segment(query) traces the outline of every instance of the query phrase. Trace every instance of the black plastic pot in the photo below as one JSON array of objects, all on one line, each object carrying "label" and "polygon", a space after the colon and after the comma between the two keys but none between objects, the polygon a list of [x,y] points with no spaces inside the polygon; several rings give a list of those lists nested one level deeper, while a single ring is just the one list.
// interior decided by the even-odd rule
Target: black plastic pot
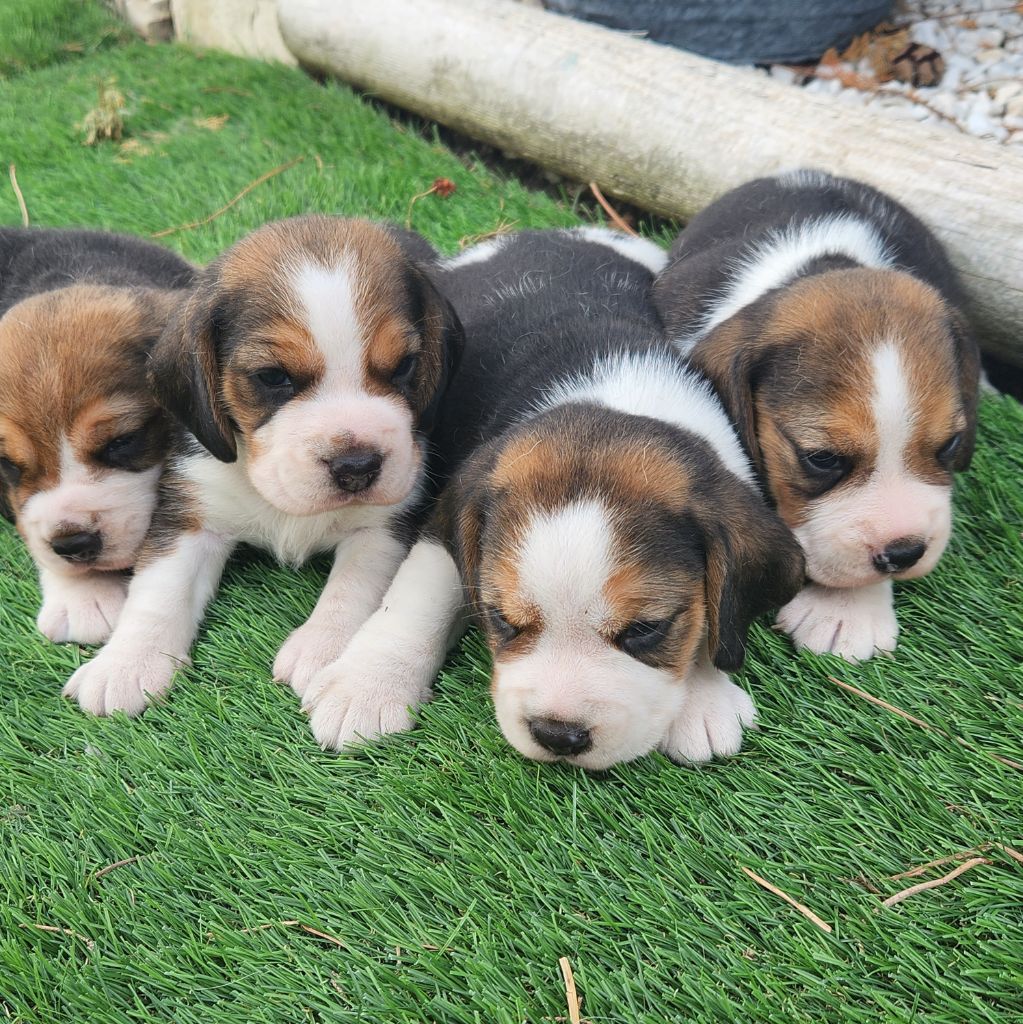
[{"label": "black plastic pot", "polygon": [[787,0],[543,0],[546,8],[618,29],[645,33],[649,38],[713,58],[734,63],[795,63],[815,60],[831,46],[844,47],[855,36],[871,28],[889,16],[894,0],[804,0],[798,3]]}]

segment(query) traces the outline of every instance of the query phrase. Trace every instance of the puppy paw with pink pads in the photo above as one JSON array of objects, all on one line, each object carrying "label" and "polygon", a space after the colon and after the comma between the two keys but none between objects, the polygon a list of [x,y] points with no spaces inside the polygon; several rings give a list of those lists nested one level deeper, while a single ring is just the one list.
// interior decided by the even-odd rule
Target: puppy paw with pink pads
[{"label": "puppy paw with pink pads", "polygon": [[883,582],[859,588],[829,588],[814,584],[808,585],[778,613],[777,624],[791,636],[797,648],[837,655],[853,663],[869,659],[878,651],[894,651],[897,642],[898,626],[892,602],[891,583]]},{"label": "puppy paw with pink pads", "polygon": [[725,757],[733,755],[741,749],[744,730],[754,726],[757,715],[754,703],[748,694],[722,673],[716,671],[704,673],[697,670],[700,674],[686,681],[689,691],[681,710],[672,723],[659,749],[673,761],[697,764],[709,762],[715,757]]},{"label": "puppy paw with pink pads", "polygon": [[63,696],[77,700],[82,710],[100,716],[107,716],[119,711],[131,717],[139,716],[155,698],[159,698],[170,688],[179,663],[173,659],[154,651],[108,645],[75,672],[62,690]]},{"label": "puppy paw with pink pads", "polygon": [[116,573],[97,574],[83,578],[73,578],[48,583],[44,591],[44,600],[37,618],[37,626],[42,634],[55,643],[99,644],[105,642],[111,634],[119,618],[126,599],[127,584],[124,576]]}]

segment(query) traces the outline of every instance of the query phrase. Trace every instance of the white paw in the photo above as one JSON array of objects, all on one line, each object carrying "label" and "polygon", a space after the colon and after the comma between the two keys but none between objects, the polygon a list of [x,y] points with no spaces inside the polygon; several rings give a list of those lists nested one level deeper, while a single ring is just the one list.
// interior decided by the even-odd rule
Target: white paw
[{"label": "white paw", "polygon": [[744,729],[754,726],[757,710],[750,696],[723,673],[711,670],[713,674],[699,675],[689,681],[690,689],[682,708],[670,727],[659,749],[674,761],[698,764],[737,753],[741,748]]},{"label": "white paw", "polygon": [[797,648],[805,648],[817,653],[833,653],[851,662],[867,660],[877,651],[894,651],[898,635],[898,626],[892,602],[890,583],[881,583],[858,588],[828,588],[815,584],[809,584],[778,612],[777,622],[792,638]]},{"label": "white paw", "polygon": [[131,717],[141,714],[152,700],[160,696],[169,689],[178,664],[173,658],[152,651],[107,645],[93,659],[80,667],[71,677],[61,693],[65,696],[76,699],[83,710],[96,715],[110,715],[118,710]]},{"label": "white paw", "polygon": [[117,573],[103,574],[98,573],[82,578],[75,578],[45,587],[43,603],[37,618],[37,627],[47,638],[58,643],[98,644],[108,639],[117,622],[126,599],[127,581],[125,577]]},{"label": "white paw", "polygon": [[350,631],[341,625],[328,626],[311,619],[291,633],[279,651],[273,666],[273,677],[276,681],[289,684],[300,698],[305,697],[315,676],[323,669],[334,662],[341,656],[351,637]]},{"label": "white paw", "polygon": [[406,731],[413,727],[415,710],[430,699],[433,674],[425,674],[421,665],[407,663],[395,656],[392,638],[364,630],[353,639],[341,658],[320,672],[314,680],[307,696],[306,706],[315,738],[323,749],[340,750],[349,745],[391,733]]}]

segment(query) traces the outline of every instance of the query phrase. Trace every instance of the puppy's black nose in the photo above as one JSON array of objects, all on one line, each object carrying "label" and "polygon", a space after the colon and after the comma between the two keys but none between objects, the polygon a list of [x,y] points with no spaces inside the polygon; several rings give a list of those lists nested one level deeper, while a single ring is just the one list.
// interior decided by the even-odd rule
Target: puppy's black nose
[{"label": "puppy's black nose", "polygon": [[530,733],[536,742],[550,752],[560,756],[568,756],[583,753],[592,746],[592,738],[589,730],[580,724],[551,719],[535,719],[528,722]]},{"label": "puppy's black nose", "polygon": [[358,450],[349,452],[330,461],[328,465],[330,473],[339,489],[345,492],[355,494],[366,490],[378,479],[384,459],[379,452],[367,450]]},{"label": "puppy's black nose", "polygon": [[907,569],[916,564],[926,551],[926,544],[917,538],[901,538],[889,544],[884,550],[873,557],[873,564],[878,571],[885,574],[893,574]]},{"label": "puppy's black nose", "polygon": [[94,562],[102,551],[103,543],[101,534],[97,532],[83,531],[74,533],[56,536],[51,539],[50,546],[56,554],[70,562],[88,564]]}]

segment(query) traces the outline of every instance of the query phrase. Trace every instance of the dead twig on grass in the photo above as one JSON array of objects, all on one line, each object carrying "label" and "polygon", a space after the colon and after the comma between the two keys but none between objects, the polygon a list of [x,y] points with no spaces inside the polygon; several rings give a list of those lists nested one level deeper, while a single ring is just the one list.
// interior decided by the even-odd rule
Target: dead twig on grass
[{"label": "dead twig on grass", "polygon": [[823,931],[830,934],[833,930],[832,926],[823,920],[810,909],[744,865],[740,865],[742,871],[755,882],[770,892],[780,897]]},{"label": "dead twig on grass", "polygon": [[405,228],[411,230],[411,221],[414,205],[420,200],[430,195],[436,194],[439,198],[447,198],[456,191],[456,184],[448,178],[438,177],[427,190],[412,196],[409,202],[405,222]]},{"label": "dead twig on grass", "polygon": [[843,682],[832,676],[827,676],[829,680],[839,687],[904,719],[928,731],[933,731],[945,736],[966,749],[982,754],[1018,771],[1023,771],[1023,764],[979,748],[962,738],[955,735],[940,727],[932,725],[889,703],[849,684]]},{"label": "dead twig on grass", "polygon": [[979,856],[992,849],[997,849],[1018,862],[1023,863],[1023,854],[1011,847],[997,842],[988,842],[973,848],[962,850],[926,863],[906,871],[890,876],[889,880],[897,880],[916,877],[935,867]]},{"label": "dead twig on grass", "polygon": [[978,865],[992,863],[989,859],[981,857],[975,857],[960,865],[940,878],[922,882],[905,889],[882,901],[882,907],[891,907],[920,892],[932,889],[948,883],[960,875]]},{"label": "dead twig on grass", "polygon": [[458,240],[458,247],[461,251],[486,241],[511,233],[518,221],[501,219],[493,230],[481,233],[463,236]]},{"label": "dead twig on grass", "polygon": [[565,986],[570,1024],[581,1024],[581,1015],[580,1004],[575,984],[573,972],[568,957],[560,957],[559,963]]},{"label": "dead twig on grass", "polygon": [[240,929],[240,934],[249,934],[279,927],[294,927],[314,936],[329,942],[336,946],[347,950],[349,948],[344,941],[297,920],[281,920],[283,921],[270,922],[257,926]]},{"label": "dead twig on grass", "polygon": [[246,195],[265,182],[304,161],[306,156],[302,155],[265,173],[247,185],[231,200],[213,213],[203,219],[172,227],[153,233],[150,237],[157,238],[164,237],[182,231],[191,230],[209,223],[220,216],[232,207]]},{"label": "dead twig on grass", "polygon": [[638,232],[633,229],[621,216],[613,207],[603,194],[601,190],[596,183],[591,181],[589,187],[594,197],[616,227],[620,230],[633,236],[638,236]]},{"label": "dead twig on grass", "polygon": [[93,878],[98,879],[122,867],[135,863],[140,859],[142,855],[137,855],[123,859],[107,865],[94,873]]},{"label": "dead twig on grass", "polygon": [[12,162],[9,166],[9,178],[20,208],[23,226],[28,227],[30,223],[29,215],[26,203],[23,195],[18,183],[16,173],[16,165]]},{"label": "dead twig on grass", "polygon": [[23,929],[34,930],[49,933],[66,935],[83,941],[89,949],[94,948],[95,941],[67,927],[33,923],[32,924],[20,923],[19,927]]}]

